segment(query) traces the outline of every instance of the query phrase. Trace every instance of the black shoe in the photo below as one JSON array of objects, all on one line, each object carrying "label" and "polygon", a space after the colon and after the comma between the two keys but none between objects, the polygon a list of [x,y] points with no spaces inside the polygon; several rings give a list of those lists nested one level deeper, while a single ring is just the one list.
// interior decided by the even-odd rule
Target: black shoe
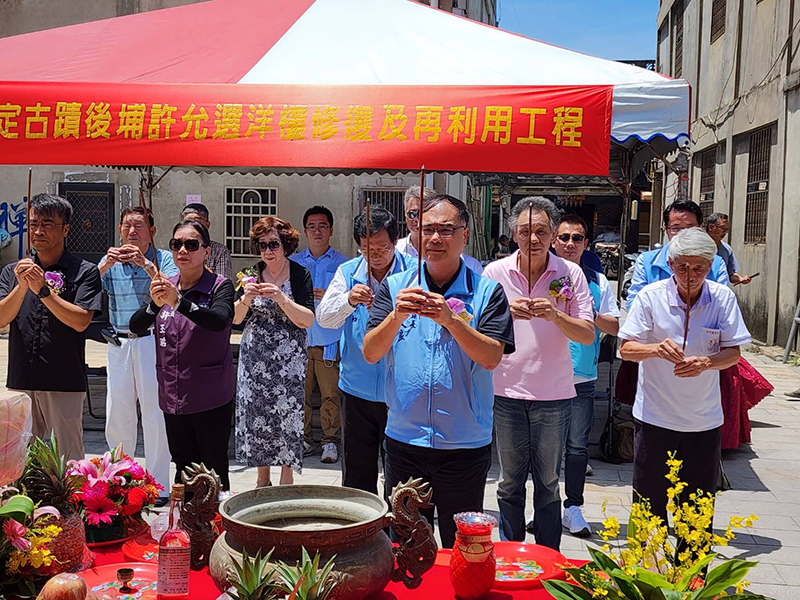
[{"label": "black shoe", "polygon": [[161,508],[169,504],[170,500],[169,496],[161,496],[155,500],[154,505],[157,508]]},{"label": "black shoe", "polygon": [[792,392],[788,392],[784,394],[786,396],[787,400],[800,400],[800,388]]}]

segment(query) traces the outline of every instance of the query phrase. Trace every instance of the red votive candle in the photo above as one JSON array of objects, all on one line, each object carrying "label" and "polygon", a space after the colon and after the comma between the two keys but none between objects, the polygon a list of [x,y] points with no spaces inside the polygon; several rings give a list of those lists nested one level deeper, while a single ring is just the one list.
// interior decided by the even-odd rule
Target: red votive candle
[{"label": "red votive candle", "polygon": [[494,583],[496,567],[496,559],[491,534],[496,522],[495,518],[487,514],[476,512],[457,513],[454,517],[457,528],[456,538],[450,561],[450,576],[455,595],[462,600],[478,600],[488,595]]}]

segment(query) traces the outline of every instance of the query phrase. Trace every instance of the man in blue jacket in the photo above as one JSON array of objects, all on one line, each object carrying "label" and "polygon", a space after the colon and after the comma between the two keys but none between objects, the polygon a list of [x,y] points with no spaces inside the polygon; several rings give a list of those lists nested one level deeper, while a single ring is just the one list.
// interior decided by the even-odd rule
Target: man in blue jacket
[{"label": "man in blue jacket", "polygon": [[[386,489],[412,478],[420,478],[431,485],[443,547],[452,547],[455,539],[454,513],[482,510],[486,477],[490,466],[494,399],[491,371],[497,367],[503,355],[514,351],[513,323],[506,294],[499,283],[481,276],[467,267],[461,255],[469,234],[469,214],[463,201],[442,194],[424,202],[421,218],[423,262],[420,282],[415,268],[392,276],[383,283],[374,299],[363,347],[364,358],[373,364],[386,357],[385,389],[388,412],[386,431]],[[421,511],[432,525],[434,508]]]},{"label": "man in blue jacket", "polygon": [[374,364],[366,363],[362,353],[362,344],[372,303],[379,286],[388,276],[402,272],[416,264],[415,260],[394,249],[398,238],[398,224],[393,215],[383,207],[373,207],[370,212],[370,230],[369,259],[367,263],[366,216],[364,211],[355,218],[353,229],[354,239],[359,246],[361,255],[339,266],[316,310],[316,320],[320,326],[332,329],[342,328],[340,347],[341,353],[339,387],[343,395],[341,415],[342,419],[342,461],[343,485],[377,494],[378,456],[381,453],[387,417],[383,377],[384,361]]},{"label": "man in blue jacket", "polygon": [[[651,283],[670,278],[673,274],[668,262],[668,256],[669,242],[662,247],[641,254],[635,263],[634,272],[628,294],[626,308],[630,312],[634,299],[641,289]],[[689,200],[677,200],[665,208],[663,215],[663,228],[669,240],[683,230],[694,227],[699,227],[703,222],[703,214],[698,204]],[[726,285],[730,283],[726,266],[720,257],[716,256],[713,261],[707,279]]]}]

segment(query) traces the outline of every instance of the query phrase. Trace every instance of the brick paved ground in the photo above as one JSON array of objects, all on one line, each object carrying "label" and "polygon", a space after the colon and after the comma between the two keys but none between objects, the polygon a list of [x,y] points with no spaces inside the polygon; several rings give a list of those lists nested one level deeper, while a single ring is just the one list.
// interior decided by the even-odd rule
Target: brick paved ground
[{"label": "brick paved ground", "polygon": [[[721,554],[759,561],[759,565],[751,572],[752,590],[782,600],[800,599],[800,513],[798,501],[800,490],[800,403],[788,402],[782,394],[800,387],[800,369],[784,366],[758,354],[747,353],[747,357],[775,387],[775,393],[749,412],[753,427],[751,444],[724,453],[724,467],[734,489],[722,494],[717,505],[717,525],[724,527],[730,515],[758,514],[759,520],[753,529],[739,535],[730,548],[721,548]],[[617,515],[623,523],[627,520],[627,510],[631,503],[631,464],[613,465],[597,459],[597,446],[592,445],[594,476],[587,479],[585,513],[588,521],[597,529],[602,518],[600,511],[601,503],[606,500],[608,514]],[[104,377],[92,377],[90,381],[92,405],[97,418],[90,417],[87,409],[84,421],[87,452],[100,453],[106,449],[102,430],[105,396]],[[298,483],[337,485],[341,483],[339,464],[323,465],[318,454],[307,459],[303,474],[295,479]],[[596,536],[586,541],[565,534],[562,541],[562,552],[572,558],[588,558],[587,544],[600,545]],[[233,463],[232,468],[232,485],[235,490],[243,490],[255,486],[255,471]],[[497,513],[496,489],[499,472],[496,463],[490,472],[486,490],[485,509]],[[105,366],[105,346],[94,342],[87,342],[87,359],[93,369]],[[597,419],[592,438],[595,443],[603,424],[608,403],[599,398],[596,405]],[[0,382],[5,380],[7,340],[0,340]],[[607,369],[599,378],[604,389],[607,379]],[[140,441],[136,456],[143,455]],[[533,487],[529,482],[529,504]]]}]

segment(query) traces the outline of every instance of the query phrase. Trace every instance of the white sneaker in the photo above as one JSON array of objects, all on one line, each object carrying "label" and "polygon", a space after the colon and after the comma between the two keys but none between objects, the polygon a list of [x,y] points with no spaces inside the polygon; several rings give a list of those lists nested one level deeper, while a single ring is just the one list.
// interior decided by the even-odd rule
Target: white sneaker
[{"label": "white sneaker", "polygon": [[586,476],[592,476],[594,473],[593,467],[587,461],[586,472]]},{"label": "white sneaker", "polygon": [[338,452],[336,447],[334,443],[323,444],[323,449],[322,453],[321,462],[326,463],[335,463],[338,459]]},{"label": "white sneaker", "polygon": [[586,537],[591,536],[592,531],[591,527],[584,518],[582,512],[581,507],[577,506],[571,506],[565,509],[562,519],[562,525],[573,535],[580,537]]},{"label": "white sneaker", "polygon": [[313,455],[316,449],[315,446],[304,441],[303,443],[304,445],[304,449],[303,456],[306,457]]}]

